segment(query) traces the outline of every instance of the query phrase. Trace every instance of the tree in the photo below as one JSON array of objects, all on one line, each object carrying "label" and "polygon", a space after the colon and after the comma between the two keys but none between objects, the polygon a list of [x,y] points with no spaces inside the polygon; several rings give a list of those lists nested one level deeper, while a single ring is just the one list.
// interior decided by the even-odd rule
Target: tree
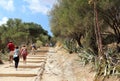
[{"label": "tree", "polygon": [[4,23],[1,27],[0,25],[0,32],[1,38],[0,36],[1,44],[1,48],[5,48],[7,43],[9,42],[7,41],[12,41],[17,45],[21,45],[23,43],[27,44],[31,43],[35,43],[40,36],[40,34],[41,34],[45,35],[49,37],[48,32],[42,28],[42,26],[35,23],[31,23],[31,22],[29,23],[23,22],[19,19],[9,19],[5,25]]},{"label": "tree", "polygon": [[115,35],[116,40],[119,45],[120,41],[120,7],[119,9],[120,5],[119,7],[120,0],[114,0],[116,1],[108,0],[106,3],[104,0],[104,5],[102,1],[101,0],[101,4],[99,5],[102,5],[98,7],[98,9],[102,17],[105,22],[111,29],[112,30],[115,32],[108,31]]},{"label": "tree", "polygon": [[85,35],[86,28],[87,30],[88,28],[89,27],[84,25],[84,21],[83,21],[87,14],[89,14],[87,10],[92,10],[90,9],[92,8],[88,7],[87,0],[83,1],[84,0],[70,0],[72,1],[66,0],[61,0],[60,2],[59,0],[59,5],[55,5],[54,9],[51,12],[50,23],[51,21],[51,28],[54,35],[58,37],[58,36],[61,37],[65,37],[74,38],[78,43],[78,45],[82,47],[82,45],[80,41],[81,37]]}]

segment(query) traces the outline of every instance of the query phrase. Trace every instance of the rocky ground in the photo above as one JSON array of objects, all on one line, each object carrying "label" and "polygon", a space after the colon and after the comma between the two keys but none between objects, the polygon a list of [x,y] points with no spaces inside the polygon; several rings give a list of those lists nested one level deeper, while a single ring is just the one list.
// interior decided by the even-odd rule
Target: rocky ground
[{"label": "rocky ground", "polygon": [[48,54],[46,63],[44,72],[42,78],[42,80],[40,81],[93,81],[95,74],[95,72],[90,72],[91,67],[89,66],[84,67],[80,62],[81,61],[77,61],[81,58],[77,58],[79,57],[75,54],[71,54],[67,53],[68,52],[62,49],[55,51],[55,49],[50,49],[49,54]]}]

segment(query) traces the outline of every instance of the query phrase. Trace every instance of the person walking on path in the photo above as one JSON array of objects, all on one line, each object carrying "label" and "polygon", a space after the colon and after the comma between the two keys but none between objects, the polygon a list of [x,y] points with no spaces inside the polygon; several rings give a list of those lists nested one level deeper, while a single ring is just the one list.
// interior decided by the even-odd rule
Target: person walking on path
[{"label": "person walking on path", "polygon": [[7,47],[9,51],[9,62],[12,63],[13,63],[13,53],[15,48],[15,44],[14,46],[13,42],[9,42],[7,45]]},{"label": "person walking on path", "polygon": [[17,70],[19,62],[20,52],[19,48],[20,47],[16,46],[14,52],[13,59],[15,62],[15,66],[16,70]]},{"label": "person walking on path", "polygon": [[27,47],[24,45],[23,45],[20,52],[23,59],[23,63],[26,64],[27,54],[28,56]]},{"label": "person walking on path", "polygon": [[31,52],[34,56],[36,54],[35,49],[36,51],[36,47],[35,44],[32,44],[31,47]]}]

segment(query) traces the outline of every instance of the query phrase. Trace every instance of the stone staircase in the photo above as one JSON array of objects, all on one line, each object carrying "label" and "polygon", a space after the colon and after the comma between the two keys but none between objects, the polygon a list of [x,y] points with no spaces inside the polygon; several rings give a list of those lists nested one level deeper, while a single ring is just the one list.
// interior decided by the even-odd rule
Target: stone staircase
[{"label": "stone staircase", "polygon": [[0,81],[40,81],[41,76],[44,70],[44,68],[46,61],[46,57],[47,53],[46,55],[47,51],[44,49],[46,48],[42,49],[42,51],[39,51],[35,54],[37,55],[31,55],[29,54],[27,58],[27,63],[25,64],[23,64],[23,60],[21,59],[20,58],[19,66],[17,72],[16,69],[14,67],[14,63],[12,64],[7,63],[7,64],[0,65]]}]

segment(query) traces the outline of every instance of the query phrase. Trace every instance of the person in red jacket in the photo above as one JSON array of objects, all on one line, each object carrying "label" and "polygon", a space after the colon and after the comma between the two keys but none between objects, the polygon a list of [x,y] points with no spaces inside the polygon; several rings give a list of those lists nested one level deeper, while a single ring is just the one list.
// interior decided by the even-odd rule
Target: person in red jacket
[{"label": "person in red jacket", "polygon": [[15,46],[13,43],[14,42],[9,42],[7,45],[7,47],[9,51],[9,60],[11,64],[13,61],[13,57]]}]

